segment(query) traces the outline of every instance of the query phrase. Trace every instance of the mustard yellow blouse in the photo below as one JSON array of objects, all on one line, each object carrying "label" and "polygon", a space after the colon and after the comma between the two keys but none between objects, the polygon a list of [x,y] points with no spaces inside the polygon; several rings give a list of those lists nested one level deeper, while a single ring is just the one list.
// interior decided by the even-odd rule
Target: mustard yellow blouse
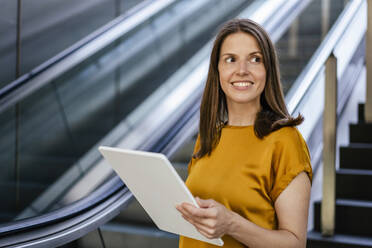
[{"label": "mustard yellow blouse", "polygon": [[[210,156],[205,156],[199,159],[191,159],[188,168],[189,173],[186,183],[192,194],[203,199],[214,199],[229,209],[237,213],[256,224],[267,229],[278,229],[278,224],[274,207],[274,203],[280,194],[300,172],[305,171],[312,182],[312,170],[308,148],[302,136],[295,127],[285,127],[273,132],[261,140],[255,136],[253,126],[225,126],[222,131],[219,143],[212,152]],[[181,236],[180,235],[179,248],[218,247],[208,243]],[[226,235],[221,238],[225,243],[223,247],[246,247],[230,236]],[[199,137],[196,142],[194,151],[199,150]]]}]

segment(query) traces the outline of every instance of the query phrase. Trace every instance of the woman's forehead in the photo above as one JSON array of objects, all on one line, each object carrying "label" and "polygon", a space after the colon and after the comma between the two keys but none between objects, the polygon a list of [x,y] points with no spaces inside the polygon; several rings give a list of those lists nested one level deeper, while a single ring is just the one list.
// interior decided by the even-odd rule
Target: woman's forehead
[{"label": "woman's forehead", "polygon": [[246,33],[242,32],[238,32],[229,35],[225,38],[221,46],[220,54],[228,53],[233,54],[238,53],[236,54],[245,53],[250,54],[256,52],[262,52],[258,43],[256,39],[253,35]]}]

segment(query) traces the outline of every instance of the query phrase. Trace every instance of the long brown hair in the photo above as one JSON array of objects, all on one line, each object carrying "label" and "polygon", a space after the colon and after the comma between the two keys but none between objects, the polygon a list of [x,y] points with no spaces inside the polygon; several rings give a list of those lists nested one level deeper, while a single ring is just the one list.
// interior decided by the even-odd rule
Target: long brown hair
[{"label": "long brown hair", "polygon": [[251,35],[257,40],[263,55],[263,61],[266,72],[266,81],[264,90],[260,97],[261,110],[257,113],[254,125],[255,135],[261,139],[272,132],[286,126],[294,126],[302,123],[303,117],[300,115],[296,118],[291,117],[286,107],[280,79],[279,64],[275,48],[267,33],[260,25],[253,21],[248,19],[233,19],[224,24],[217,35],[213,47],[210,59],[209,69],[200,109],[200,122],[199,126],[200,148],[192,157],[197,158],[203,157],[207,153],[209,156],[214,147],[218,144],[222,128],[225,122],[228,112],[225,95],[220,86],[218,66],[221,46],[226,37],[231,34],[239,32],[243,32]]}]

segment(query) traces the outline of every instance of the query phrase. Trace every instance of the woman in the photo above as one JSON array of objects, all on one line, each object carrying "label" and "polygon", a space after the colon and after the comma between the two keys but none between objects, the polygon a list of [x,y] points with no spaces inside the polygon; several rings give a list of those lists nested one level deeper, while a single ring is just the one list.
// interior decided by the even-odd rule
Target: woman
[{"label": "woman", "polygon": [[[309,153],[305,141],[295,127],[303,121],[302,115],[294,118],[289,115],[285,105],[280,80],[277,57],[273,44],[265,31],[255,22],[245,19],[235,19],[226,23],[217,35],[212,51],[209,70],[201,105],[199,135],[196,142],[193,157],[188,167],[189,175],[185,183],[196,198],[200,208],[184,203],[177,206],[183,217],[207,238],[222,238],[226,247],[306,247],[306,239],[308,212],[312,175]],[[216,247],[207,243],[181,236],[179,244],[179,248]]]}]

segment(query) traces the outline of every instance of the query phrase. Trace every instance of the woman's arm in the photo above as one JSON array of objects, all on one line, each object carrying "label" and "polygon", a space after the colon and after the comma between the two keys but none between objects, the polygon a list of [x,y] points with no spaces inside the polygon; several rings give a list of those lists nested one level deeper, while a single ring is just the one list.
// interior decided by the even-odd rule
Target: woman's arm
[{"label": "woman's arm", "polygon": [[302,172],[293,180],[279,196],[275,203],[275,208],[279,224],[278,230],[271,230],[263,228],[255,224],[241,216],[229,210],[219,203],[212,200],[198,200],[199,204],[202,208],[196,208],[190,204],[184,203],[176,208],[182,213],[184,218],[194,225],[202,234],[208,238],[216,238],[221,237],[226,234],[231,236],[240,242],[251,248],[258,247],[306,247],[306,239],[309,201],[311,188],[310,181],[305,172]]},{"label": "woman's arm", "polygon": [[258,226],[235,213],[233,215],[232,224],[227,234],[230,235],[242,243],[250,247],[306,247],[306,239],[309,201],[311,184],[308,177],[304,171],[296,177],[278,197],[275,203],[275,208],[279,224],[278,230],[269,230]]}]

